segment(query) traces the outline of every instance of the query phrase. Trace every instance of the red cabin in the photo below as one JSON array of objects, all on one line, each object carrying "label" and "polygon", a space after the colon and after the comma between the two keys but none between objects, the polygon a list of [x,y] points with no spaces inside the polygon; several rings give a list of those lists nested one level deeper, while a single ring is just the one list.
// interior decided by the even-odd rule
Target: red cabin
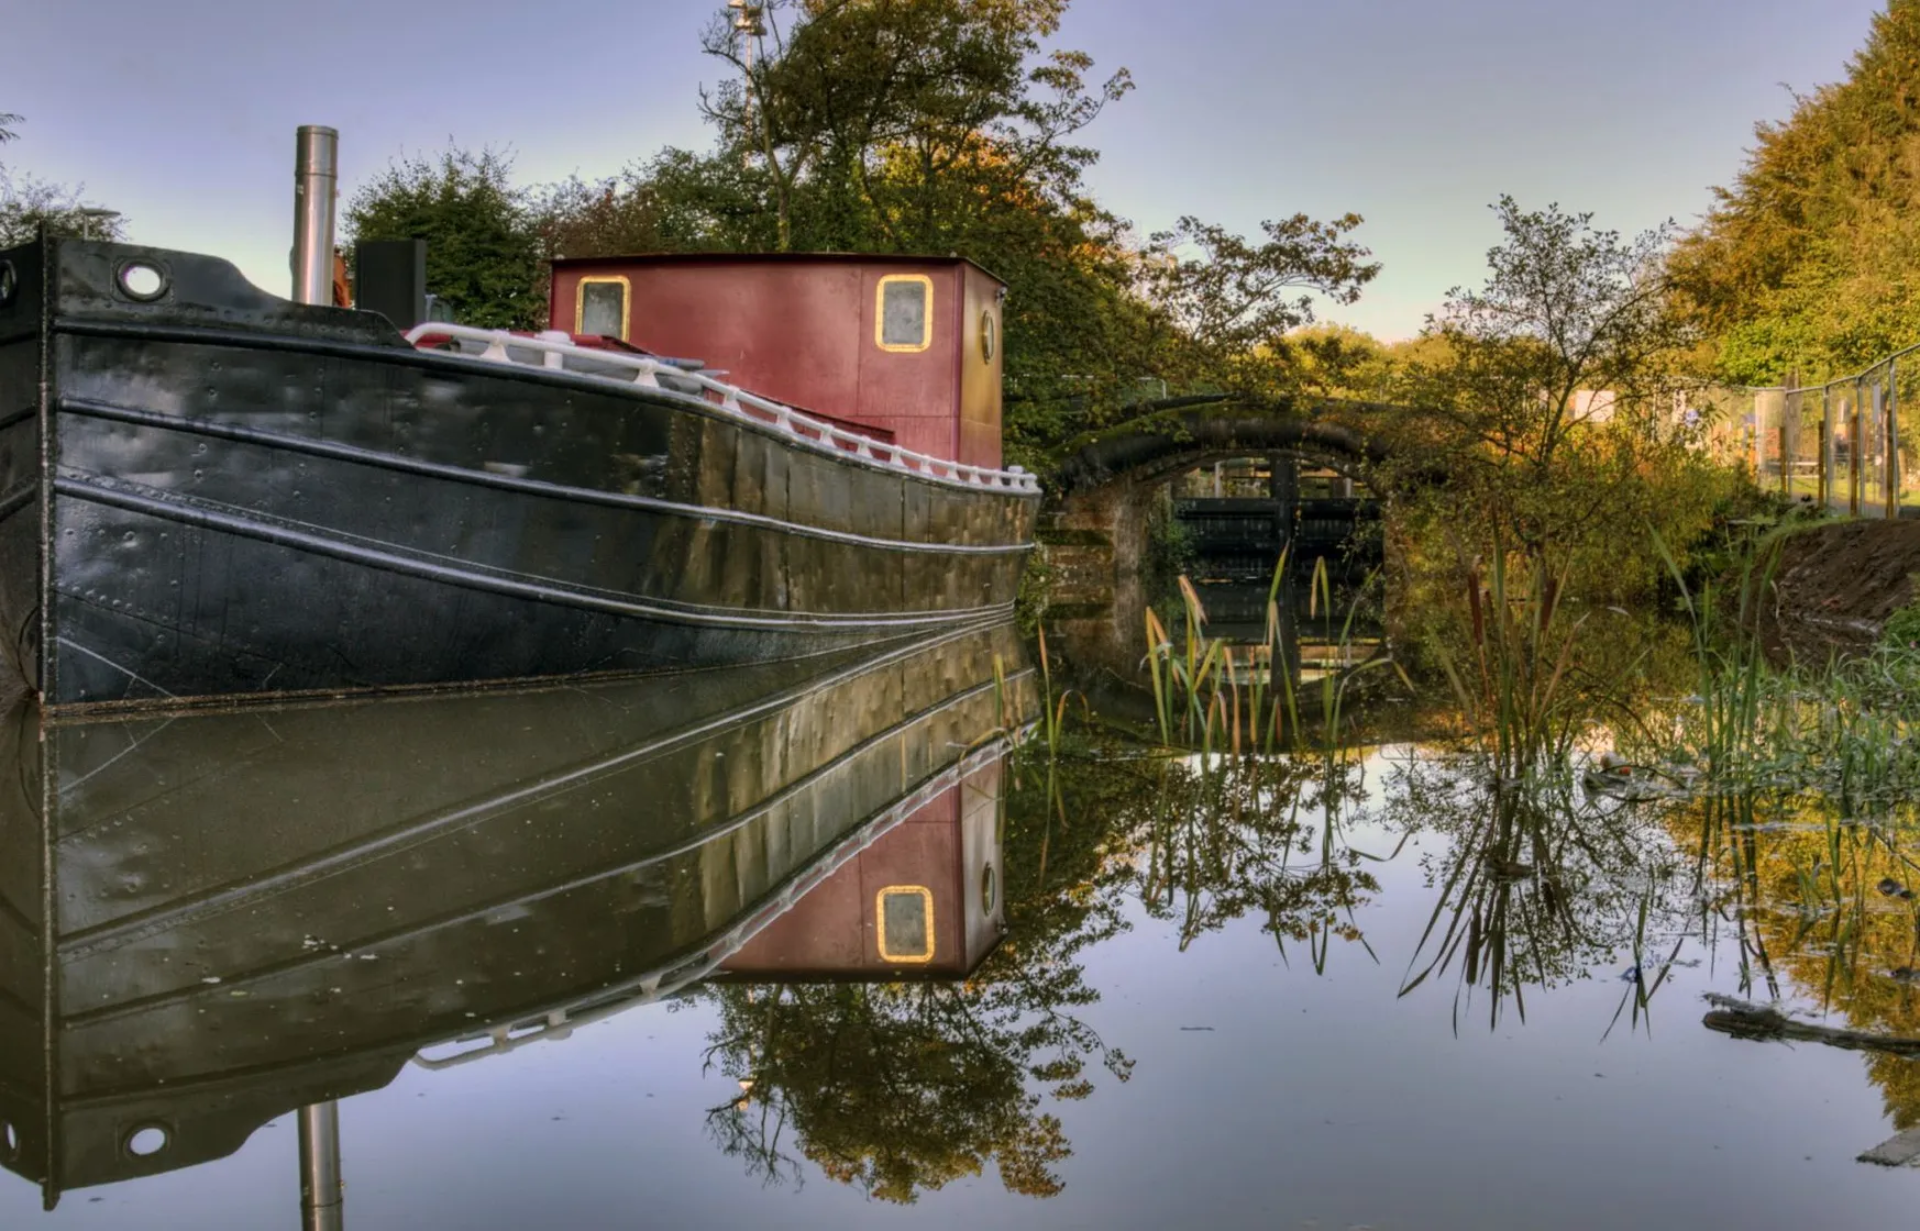
[{"label": "red cabin", "polygon": [[604,334],[664,356],[699,359],[734,384],[790,406],[885,434],[907,449],[966,464],[997,468],[1001,465],[1001,315],[1005,286],[977,265],[963,259],[826,254],[754,255],[699,254],[563,259],[553,262],[549,327],[572,334]]},{"label": "red cabin", "polygon": [[797,982],[847,979],[964,978],[970,975],[999,941],[1005,919],[999,884],[998,832],[1001,765],[997,761],[974,772],[914,812],[806,894],[721,965],[722,977],[745,982]]}]

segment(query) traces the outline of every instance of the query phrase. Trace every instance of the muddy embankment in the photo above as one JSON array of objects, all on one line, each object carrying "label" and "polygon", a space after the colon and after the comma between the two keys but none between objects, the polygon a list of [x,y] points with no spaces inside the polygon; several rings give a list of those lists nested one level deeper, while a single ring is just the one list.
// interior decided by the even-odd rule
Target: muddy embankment
[{"label": "muddy embankment", "polygon": [[1858,520],[1817,525],[1779,538],[1764,554],[1756,578],[1767,583],[1754,607],[1758,629],[1770,658],[1781,664],[1790,659],[1812,664],[1867,651],[1878,641],[1888,616],[1914,600],[1916,573],[1920,573],[1920,521]]}]

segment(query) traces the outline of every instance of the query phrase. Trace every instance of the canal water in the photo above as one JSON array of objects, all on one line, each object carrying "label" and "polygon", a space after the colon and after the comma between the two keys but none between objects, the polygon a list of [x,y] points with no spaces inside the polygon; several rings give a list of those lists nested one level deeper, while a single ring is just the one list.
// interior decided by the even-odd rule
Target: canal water
[{"label": "canal water", "polygon": [[[1159,748],[1068,697],[1064,733],[1048,734],[1064,687],[1006,626],[834,657],[565,688],[117,719],[46,726],[16,705],[0,750],[0,1162],[0,1226],[58,1228],[300,1227],[302,1162],[338,1162],[344,1199],[308,1224],[369,1228],[867,1226],[1378,1228],[1883,1228],[1910,1223],[1920,1175],[1855,1159],[1920,1120],[1920,1071],[1903,1055],[1736,1037],[1706,1024],[1716,996],[1788,1004],[1809,1024],[1914,1035],[1919,935],[1904,855],[1866,834],[1833,845],[1816,799],[1708,800],[1592,774],[1516,792],[1452,751],[1457,724],[1380,671],[1335,737],[1258,760]],[[1302,645],[1301,702],[1358,676],[1350,654]],[[300,1138],[300,1107],[334,1109],[338,1140]]]}]

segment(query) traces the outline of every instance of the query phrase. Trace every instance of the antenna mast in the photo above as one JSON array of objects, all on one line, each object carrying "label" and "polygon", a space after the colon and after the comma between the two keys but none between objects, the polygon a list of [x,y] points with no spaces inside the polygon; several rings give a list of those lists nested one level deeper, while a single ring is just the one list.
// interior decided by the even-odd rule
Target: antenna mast
[{"label": "antenna mast", "polygon": [[[743,126],[751,132],[753,122],[753,84],[752,77],[758,40],[764,35],[763,4],[750,0],[727,0],[727,6],[735,12],[731,27],[742,44],[743,82]],[[743,160],[751,163],[752,142],[749,141]]]}]

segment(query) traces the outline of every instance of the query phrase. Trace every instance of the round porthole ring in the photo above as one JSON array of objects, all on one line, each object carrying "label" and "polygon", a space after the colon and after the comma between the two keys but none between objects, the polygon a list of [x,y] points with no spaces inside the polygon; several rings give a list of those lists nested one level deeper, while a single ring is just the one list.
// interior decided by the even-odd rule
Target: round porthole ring
[{"label": "round porthole ring", "polygon": [[991,915],[997,905],[997,875],[994,863],[989,862],[983,867],[981,887],[982,914]]},{"label": "round porthole ring", "polygon": [[[167,270],[157,263],[149,260],[136,258],[122,262],[115,270],[115,283],[118,290],[128,298],[137,302],[153,302],[163,297],[171,287],[171,280]],[[129,283],[129,277],[143,270],[150,271],[156,276],[156,283],[151,291],[141,292]]]},{"label": "round porthole ring", "polygon": [[0,1160],[12,1162],[18,1159],[21,1148],[21,1138],[13,1122],[0,1120]]},{"label": "round porthole ring", "polygon": [[[122,1136],[121,1145],[125,1154],[138,1159],[154,1159],[165,1153],[173,1143],[173,1132],[166,1124],[149,1121],[136,1124]],[[158,1142],[150,1149],[142,1150],[135,1144],[148,1133],[158,1133]]]},{"label": "round porthole ring", "polygon": [[5,308],[12,303],[18,292],[19,281],[17,272],[11,260],[0,260],[0,308]]},{"label": "round porthole ring", "polygon": [[997,332],[996,319],[991,309],[983,309],[981,316],[981,347],[984,361],[992,362],[997,346]]}]

